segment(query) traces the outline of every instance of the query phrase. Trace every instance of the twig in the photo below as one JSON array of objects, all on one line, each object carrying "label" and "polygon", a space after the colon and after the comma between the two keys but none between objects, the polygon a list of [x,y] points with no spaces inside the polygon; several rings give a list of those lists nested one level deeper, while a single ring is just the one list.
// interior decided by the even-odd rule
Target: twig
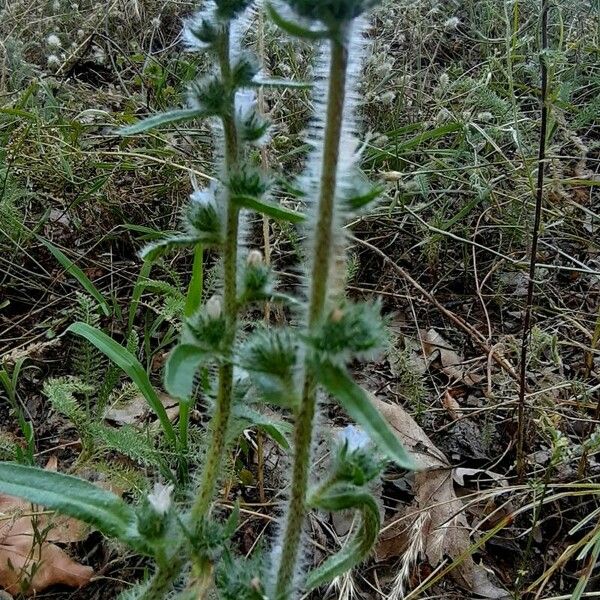
[{"label": "twig", "polygon": [[536,269],[536,260],[538,248],[543,197],[546,154],[546,143],[548,124],[548,70],[546,52],[548,48],[548,14],[549,8],[547,0],[541,0],[541,52],[540,56],[541,76],[541,100],[542,104],[537,179],[537,185],[534,224],[532,233],[527,296],[523,325],[520,361],[517,444],[517,451],[516,464],[518,481],[522,482],[525,472],[524,442],[527,429],[527,422],[525,407],[527,360],[530,339]]},{"label": "twig", "polygon": [[488,344],[485,337],[476,329],[457,315],[445,307],[429,292],[424,288],[404,269],[396,263],[386,254],[382,250],[363,240],[350,236],[351,239],[368,248],[379,256],[397,272],[402,277],[443,314],[462,330],[469,335],[474,342],[484,351],[493,358],[494,361],[512,377],[515,381],[519,382],[519,376],[511,364]]}]

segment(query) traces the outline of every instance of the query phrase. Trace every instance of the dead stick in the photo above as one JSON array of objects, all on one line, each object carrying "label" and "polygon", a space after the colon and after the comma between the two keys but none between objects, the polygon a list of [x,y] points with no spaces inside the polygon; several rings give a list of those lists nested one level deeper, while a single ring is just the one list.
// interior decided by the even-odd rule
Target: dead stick
[{"label": "dead stick", "polygon": [[382,258],[404,279],[422,295],[444,315],[472,338],[473,341],[484,351],[493,358],[495,362],[511,376],[515,381],[519,382],[519,375],[508,361],[489,346],[484,336],[470,324],[465,321],[460,317],[445,307],[429,292],[424,288],[403,268],[393,261],[390,257],[377,247],[363,240],[350,236],[355,241],[368,248]]}]

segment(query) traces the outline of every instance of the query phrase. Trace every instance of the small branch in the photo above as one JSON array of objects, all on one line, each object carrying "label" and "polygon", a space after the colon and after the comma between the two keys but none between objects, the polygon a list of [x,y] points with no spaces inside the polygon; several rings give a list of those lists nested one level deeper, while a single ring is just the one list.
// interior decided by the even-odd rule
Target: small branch
[{"label": "small branch", "polygon": [[433,295],[424,288],[404,269],[396,263],[386,254],[380,249],[370,243],[353,236],[348,236],[353,240],[369,249],[379,256],[388,264],[404,279],[422,295],[445,316],[471,337],[472,341],[478,345],[485,353],[491,356],[496,363],[512,377],[515,381],[519,381],[519,377],[513,366],[503,357],[495,351],[493,347],[490,347],[485,338],[478,330],[441,304]]}]

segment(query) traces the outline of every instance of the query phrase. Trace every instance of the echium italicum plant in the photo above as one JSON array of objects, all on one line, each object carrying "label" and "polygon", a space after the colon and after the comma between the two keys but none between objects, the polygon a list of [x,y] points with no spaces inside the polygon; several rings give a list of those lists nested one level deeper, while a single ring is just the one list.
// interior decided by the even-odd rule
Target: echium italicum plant
[{"label": "echium italicum plant", "polygon": [[[344,253],[344,224],[376,199],[379,191],[368,183],[357,167],[358,153],[353,116],[353,88],[364,43],[361,34],[364,14],[377,0],[293,0],[265,6],[273,21],[288,34],[315,42],[320,51],[314,94],[315,113],[309,141],[313,148],[300,182],[287,188],[297,189],[310,210],[306,217],[271,200],[272,178],[254,165],[251,147],[268,141],[269,123],[258,111],[253,90],[261,86],[289,86],[293,83],[263,79],[256,59],[242,48],[241,40],[251,7],[251,0],[214,0],[187,22],[184,36],[191,49],[211,53],[216,70],[190,85],[188,107],[153,116],[123,130],[127,136],[177,122],[206,119],[213,123],[220,166],[211,185],[192,194],[185,216],[185,232],[163,239],[142,251],[147,264],[173,248],[192,247],[194,260],[180,339],[170,354],[165,371],[165,389],[180,400],[179,433],[165,420],[165,435],[184,458],[178,461],[179,476],[186,463],[188,415],[196,398],[202,395],[210,411],[206,454],[188,507],[173,508],[172,485],[156,484],[153,492],[137,507],[83,480],[22,465],[0,463],[0,490],[83,520],[156,562],[151,578],[124,593],[129,600],[199,599],[217,596],[225,600],[290,600],[337,577],[367,557],[379,533],[380,511],[369,489],[389,459],[406,468],[412,467],[409,457],[364,390],[354,380],[346,367],[350,361],[370,356],[385,344],[385,329],[378,302],[356,303],[347,300],[336,270]],[[255,405],[263,402],[290,411],[293,423],[293,454],[289,472],[290,494],[271,552],[241,559],[230,541],[237,526],[237,509],[225,520],[212,507],[229,445],[241,423],[260,423]],[[302,224],[308,239],[305,296],[299,300],[278,292],[274,276],[259,251],[245,249],[243,215],[251,210],[269,217]],[[307,512],[314,508],[329,511],[354,509],[358,518],[356,529],[344,547],[313,570],[304,569],[303,534]],[[334,443],[329,471],[317,482],[309,479],[313,443],[318,434],[320,393],[332,395],[360,427],[348,426]],[[296,312],[297,327],[260,327],[242,336],[241,315],[255,302],[280,301]],[[202,304],[202,262],[206,246],[221,253],[222,279],[220,292]],[[95,335],[102,345],[115,352],[112,339]]]}]

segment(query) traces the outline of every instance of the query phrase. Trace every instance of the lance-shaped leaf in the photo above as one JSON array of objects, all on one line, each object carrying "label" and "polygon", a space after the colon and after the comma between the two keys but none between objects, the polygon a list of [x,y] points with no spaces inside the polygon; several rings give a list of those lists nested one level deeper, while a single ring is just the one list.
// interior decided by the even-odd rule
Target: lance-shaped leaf
[{"label": "lance-shaped leaf", "polygon": [[121,129],[117,132],[123,136],[129,136],[145,132],[163,126],[192,120],[205,118],[209,115],[204,111],[196,108],[190,109],[182,109],[174,110],[158,114],[142,120],[135,124]]},{"label": "lance-shaped leaf", "polygon": [[334,396],[348,413],[367,433],[371,439],[386,456],[401,467],[408,469],[414,469],[414,463],[407,452],[400,443],[388,424],[383,418],[371,401],[368,395],[352,378],[346,369],[325,359],[315,365],[314,371],[318,381],[328,392]]},{"label": "lance-shaped leaf", "polygon": [[89,295],[94,298],[106,316],[110,316],[110,309],[108,303],[104,297],[94,285],[84,272],[58,248],[45,239],[37,237],[55,257],[69,274],[76,278]]},{"label": "lance-shaped leaf", "polygon": [[220,240],[215,237],[180,235],[174,235],[150,244],[144,247],[140,253],[140,257],[145,261],[153,262],[166,253],[176,248],[187,248],[196,246],[198,244],[202,244],[206,246],[212,246],[220,244]]},{"label": "lance-shaped leaf", "polygon": [[206,355],[205,351],[198,347],[190,344],[181,344],[172,350],[166,363],[164,384],[167,392],[174,397],[181,399],[189,399],[193,392],[195,374],[202,360]]},{"label": "lance-shaped leaf", "polygon": [[230,200],[242,208],[246,208],[280,221],[285,221],[293,223],[299,223],[305,221],[305,216],[299,212],[289,209],[277,204],[249,195],[234,195]]},{"label": "lance-shaped leaf", "polygon": [[314,86],[311,82],[295,81],[283,78],[265,78],[258,75],[252,79],[251,85],[259,87],[264,87],[274,89],[310,89]]},{"label": "lance-shaped leaf", "polygon": [[167,439],[176,446],[176,434],[163,405],[160,400],[156,391],[152,385],[145,370],[136,357],[106,334],[100,330],[82,322],[75,322],[67,330],[85,338],[117,365],[131,378],[157,416]]},{"label": "lance-shaped leaf", "polygon": [[308,574],[306,585],[307,589],[312,589],[330,581],[346,572],[365,559],[369,554],[378,536],[380,527],[380,516],[377,504],[369,492],[360,487],[343,483],[338,483],[330,486],[311,499],[311,504],[317,508],[330,511],[336,511],[350,509],[356,509],[360,514],[360,524],[355,534],[344,546],[339,552],[330,557],[321,565]]},{"label": "lance-shaped leaf", "polygon": [[271,3],[267,3],[266,7],[268,15],[275,24],[284,31],[292,36],[304,39],[315,40],[325,39],[331,37],[331,32],[328,30],[313,30],[303,26],[285,17],[279,13]]},{"label": "lance-shaped leaf", "polygon": [[292,427],[289,423],[265,414],[245,404],[235,404],[232,409],[232,415],[235,420],[229,432],[230,438],[234,439],[240,435],[244,429],[255,427],[263,431],[285,450],[290,450],[290,445],[287,437],[292,433]]},{"label": "lance-shaped leaf", "polygon": [[139,535],[136,523],[136,515],[134,509],[113,493],[102,489],[84,480],[71,476],[34,467],[10,463],[0,463],[0,492],[17,497],[80,520],[92,526],[108,536],[126,543],[136,550],[148,554],[149,549]]}]

